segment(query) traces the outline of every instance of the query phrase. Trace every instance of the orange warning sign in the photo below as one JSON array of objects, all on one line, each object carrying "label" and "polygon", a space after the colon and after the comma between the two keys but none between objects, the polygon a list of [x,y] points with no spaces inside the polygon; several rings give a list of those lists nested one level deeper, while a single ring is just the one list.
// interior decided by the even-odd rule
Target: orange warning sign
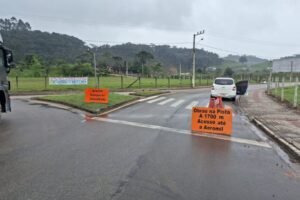
[{"label": "orange warning sign", "polygon": [[219,134],[231,135],[232,131],[232,109],[217,108],[197,107],[193,107],[192,112],[192,132],[212,133]]},{"label": "orange warning sign", "polygon": [[88,103],[100,103],[107,104],[109,101],[109,90],[107,89],[90,88],[89,88],[85,89],[85,102]]}]

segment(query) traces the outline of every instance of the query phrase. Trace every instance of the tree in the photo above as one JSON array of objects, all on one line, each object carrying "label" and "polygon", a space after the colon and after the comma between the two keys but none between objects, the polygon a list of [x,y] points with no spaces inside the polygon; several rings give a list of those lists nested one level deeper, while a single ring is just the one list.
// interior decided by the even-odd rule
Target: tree
[{"label": "tree", "polygon": [[81,63],[79,64],[88,63],[93,63],[93,56],[92,52],[88,51],[85,52],[79,55],[75,58],[76,63]]},{"label": "tree", "polygon": [[176,67],[173,66],[168,69],[168,74],[171,75],[177,75],[178,73],[178,71]]},{"label": "tree", "polygon": [[152,70],[154,75],[155,76],[159,75],[162,71],[162,65],[159,63],[156,64],[152,66]]},{"label": "tree", "polygon": [[116,56],[111,57],[113,58],[114,62],[114,71],[118,71],[120,75],[121,71],[122,59],[122,57]]},{"label": "tree", "polygon": [[141,63],[142,71],[142,76],[144,73],[144,66],[148,60],[153,59],[154,59],[154,56],[150,53],[146,51],[141,51],[137,54],[136,55],[137,59],[138,58],[140,65]]},{"label": "tree", "polygon": [[227,77],[232,77],[234,73],[234,71],[229,67],[227,67],[224,72],[224,76]]},{"label": "tree", "polygon": [[217,68],[215,72],[215,76],[217,76],[217,77],[221,75],[222,73],[222,69],[221,68]]},{"label": "tree", "polygon": [[146,51],[141,51],[137,54],[136,55],[136,56],[139,60],[141,64],[146,64],[147,61],[151,59],[154,59],[154,56],[150,53]]},{"label": "tree", "polygon": [[9,19],[0,19],[0,30],[9,31],[15,30],[22,31],[30,31],[31,29],[31,27],[29,23],[27,22],[24,23],[20,18],[19,21],[16,17],[12,17]]},{"label": "tree", "polygon": [[33,54],[31,55],[26,55],[25,58],[22,63],[23,63],[23,67],[22,68],[26,69],[32,73],[30,74],[34,77],[39,77],[46,74],[46,68],[43,69],[42,66],[42,59],[37,56],[38,55]]},{"label": "tree", "polygon": [[239,62],[243,64],[247,62],[247,57],[244,55],[239,58]]}]

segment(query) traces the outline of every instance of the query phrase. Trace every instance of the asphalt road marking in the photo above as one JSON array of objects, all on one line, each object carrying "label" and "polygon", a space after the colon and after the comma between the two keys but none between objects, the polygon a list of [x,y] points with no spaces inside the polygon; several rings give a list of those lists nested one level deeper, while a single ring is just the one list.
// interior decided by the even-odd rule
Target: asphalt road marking
[{"label": "asphalt road marking", "polygon": [[167,98],[165,97],[161,97],[148,101],[146,102],[148,103],[153,103]]},{"label": "asphalt road marking", "polygon": [[192,101],[189,105],[185,107],[185,108],[190,110],[198,104],[198,101]]},{"label": "asphalt road marking", "polygon": [[94,117],[93,119],[98,121],[111,123],[118,124],[127,125],[137,127],[146,128],[150,129],[166,131],[180,134],[191,135],[201,137],[209,138],[226,141],[232,142],[249,145],[257,146],[267,148],[271,148],[271,146],[265,142],[261,142],[254,140],[245,139],[227,136],[218,135],[203,133],[194,133],[192,134],[190,130],[177,129],[155,125],[127,121],[121,120],[113,119],[98,117]]},{"label": "asphalt road marking", "polygon": [[150,100],[158,97],[159,96],[150,96],[152,97],[148,97],[143,99],[138,100],[138,102],[142,102]]},{"label": "asphalt road marking", "polygon": [[176,107],[183,103],[185,100],[179,100],[174,103],[170,105],[172,106],[170,107]]},{"label": "asphalt road marking", "polygon": [[224,108],[227,109],[231,109],[232,111],[232,107],[228,105],[224,105]]},{"label": "asphalt road marking", "polygon": [[174,98],[170,98],[166,100],[159,103],[157,104],[162,105],[163,105],[175,100]]}]

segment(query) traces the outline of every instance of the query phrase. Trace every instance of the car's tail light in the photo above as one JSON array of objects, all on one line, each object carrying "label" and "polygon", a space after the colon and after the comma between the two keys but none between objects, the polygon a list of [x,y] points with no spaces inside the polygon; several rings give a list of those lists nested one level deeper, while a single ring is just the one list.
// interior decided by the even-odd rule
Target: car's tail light
[{"label": "car's tail light", "polygon": [[234,86],[232,90],[235,91],[236,91],[236,87]]}]

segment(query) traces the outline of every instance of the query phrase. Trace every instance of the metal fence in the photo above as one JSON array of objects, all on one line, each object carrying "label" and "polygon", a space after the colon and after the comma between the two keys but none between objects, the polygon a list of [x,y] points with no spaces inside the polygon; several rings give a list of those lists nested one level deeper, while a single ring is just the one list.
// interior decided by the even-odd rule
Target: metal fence
[{"label": "metal fence", "polygon": [[[106,76],[100,77],[100,76],[95,79],[94,77],[88,77],[88,85],[49,85],[49,77],[10,77],[11,87],[11,91],[34,91],[57,90],[80,90],[89,87],[96,87],[99,81],[99,87],[113,89],[126,89],[149,88],[176,88],[180,87],[184,88],[192,86],[192,81],[191,77],[185,77],[187,76],[179,77],[172,77],[174,76],[166,77],[158,77],[150,78],[142,77],[120,76]],[[212,84],[214,77],[210,76],[197,76],[196,81],[196,86],[208,86]]]},{"label": "metal fence", "polygon": [[299,80],[299,76],[297,73],[297,76],[288,76],[288,77],[283,75],[279,76],[273,76],[270,81],[268,93],[271,94],[276,97],[282,102],[287,102],[296,108],[299,107],[300,100],[300,96],[298,94]]}]

